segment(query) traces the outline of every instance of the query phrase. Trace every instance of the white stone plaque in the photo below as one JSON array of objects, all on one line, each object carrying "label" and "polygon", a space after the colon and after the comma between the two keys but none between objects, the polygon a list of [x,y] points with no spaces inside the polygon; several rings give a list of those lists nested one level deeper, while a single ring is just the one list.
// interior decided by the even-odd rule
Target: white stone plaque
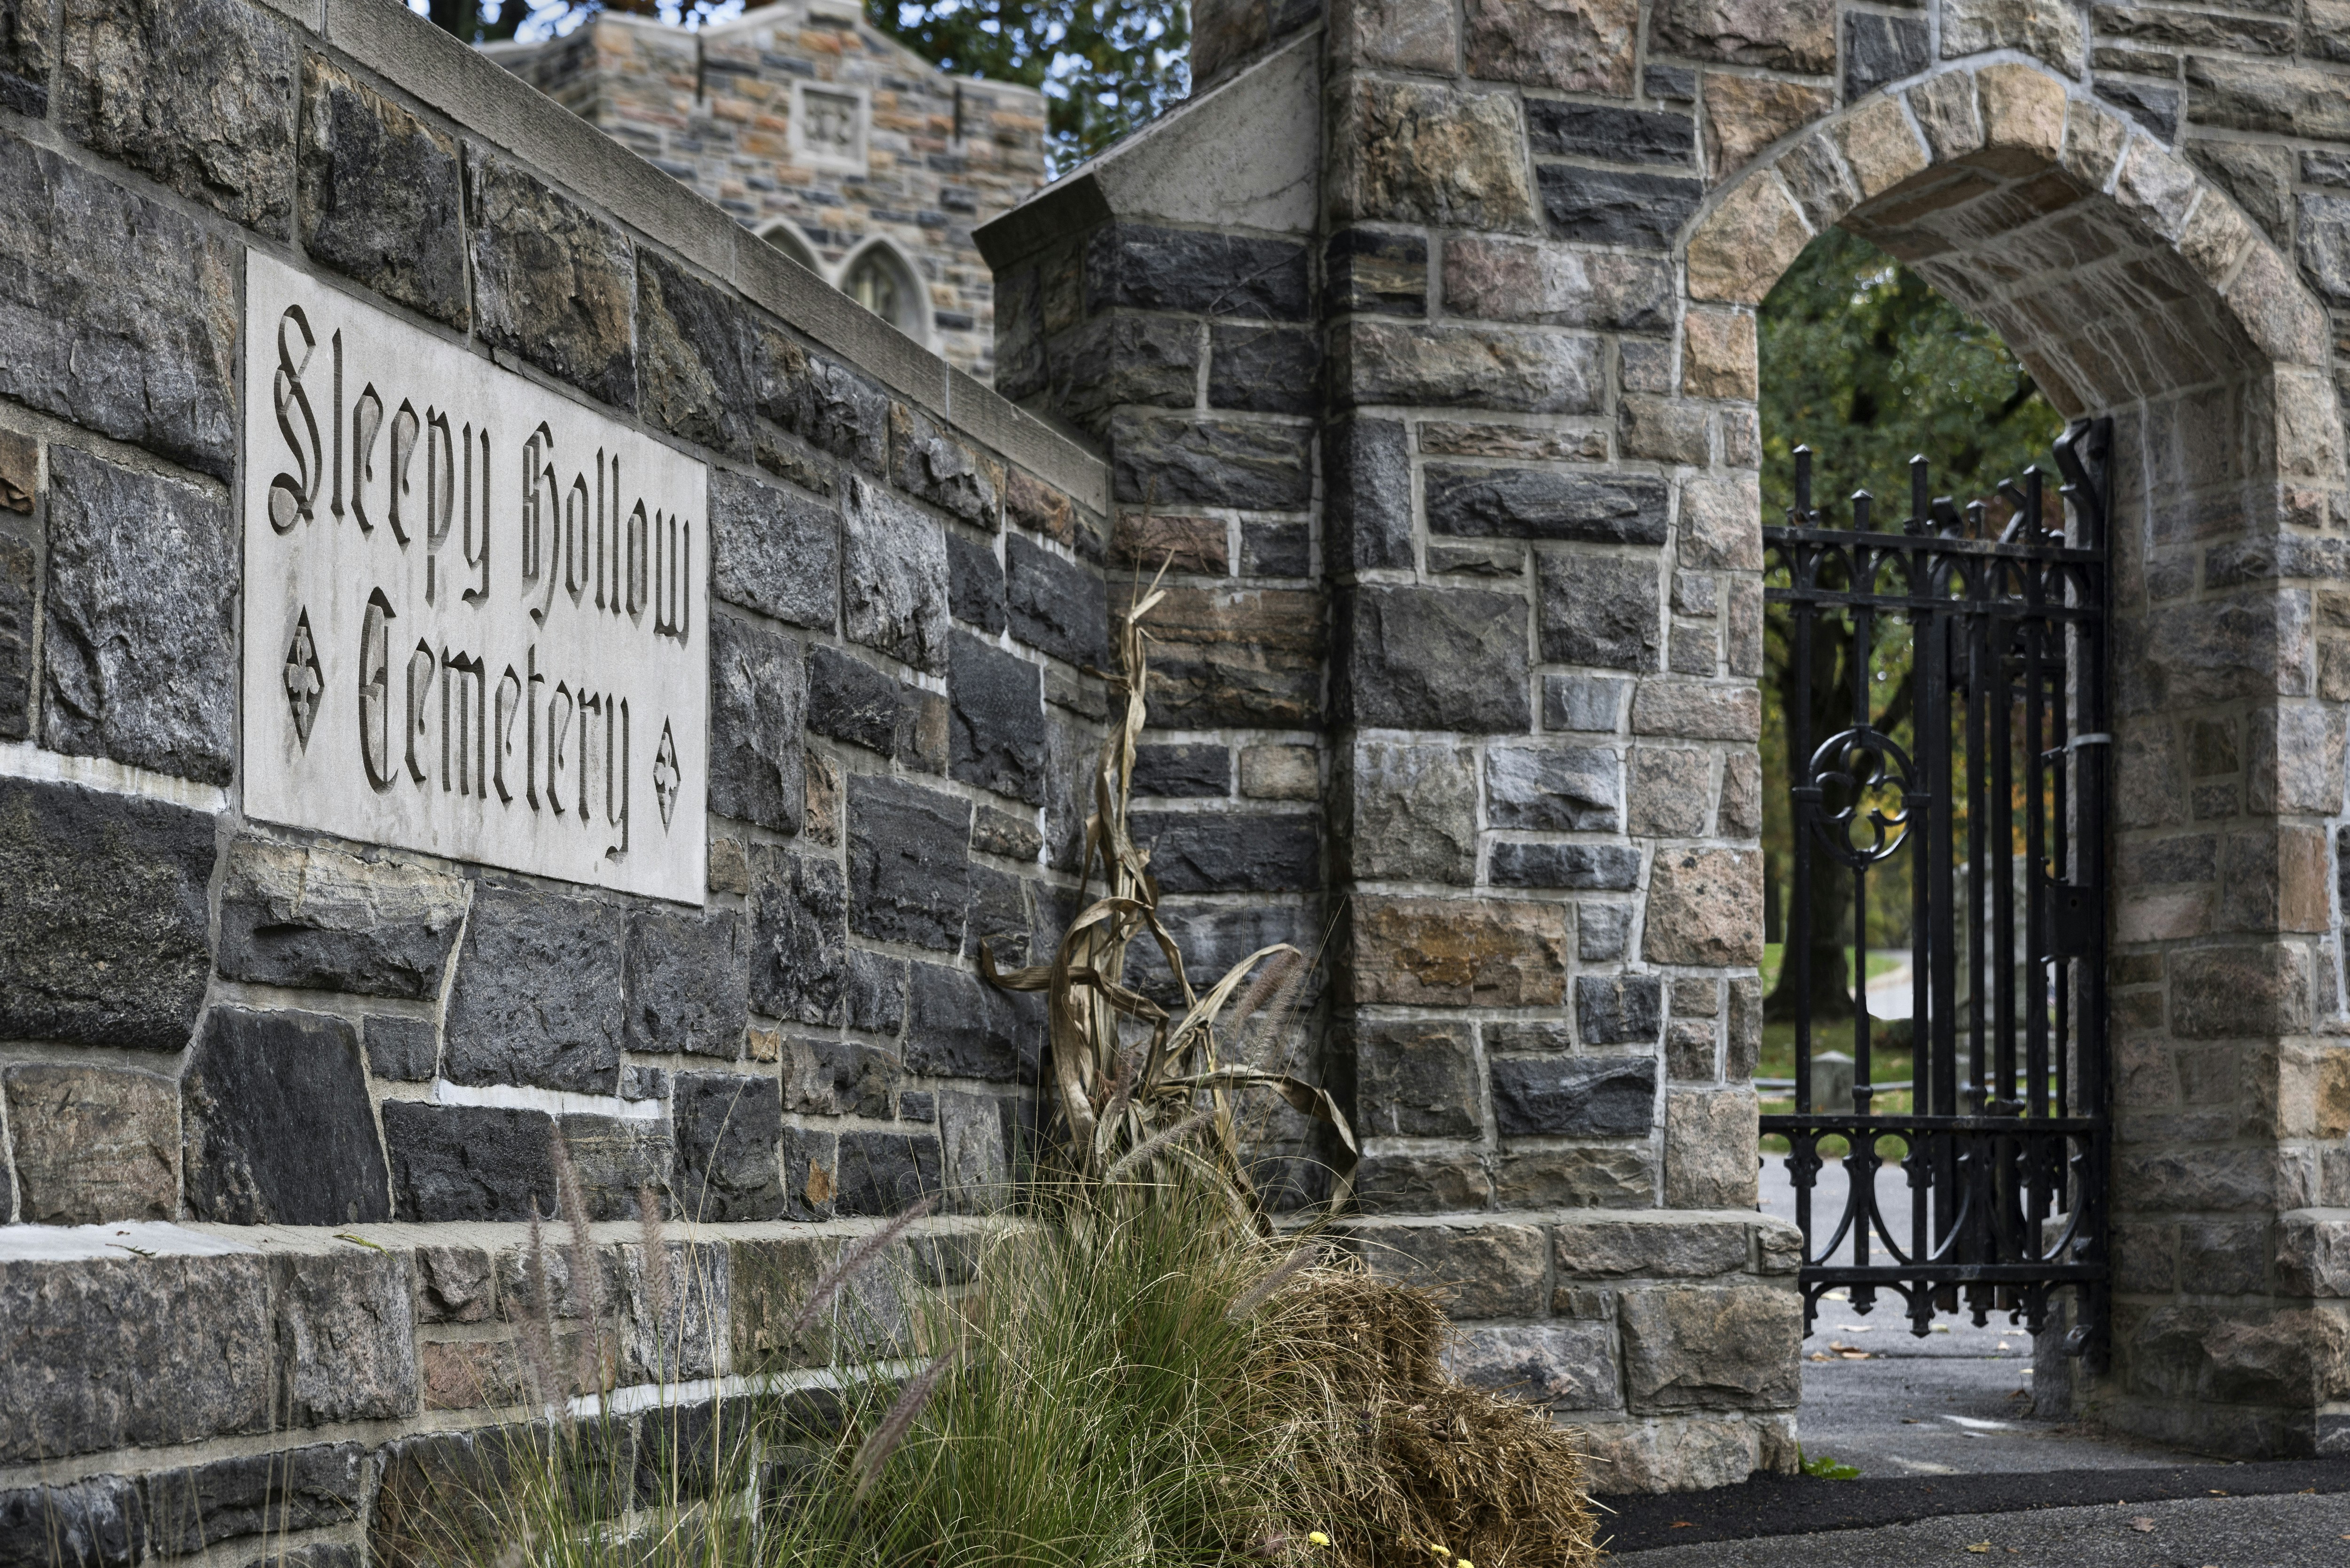
[{"label": "white stone plaque", "polygon": [[244,447],[244,797],[253,817],[614,889],[700,903],[706,888],[707,549],[705,466],[585,407],[257,254],[247,252]]}]

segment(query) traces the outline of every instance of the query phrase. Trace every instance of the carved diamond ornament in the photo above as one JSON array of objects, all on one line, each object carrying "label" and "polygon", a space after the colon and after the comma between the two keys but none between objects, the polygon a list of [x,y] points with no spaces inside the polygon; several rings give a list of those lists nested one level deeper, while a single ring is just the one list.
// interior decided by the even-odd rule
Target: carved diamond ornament
[{"label": "carved diamond ornament", "polygon": [[300,742],[307,750],[324,683],[306,609],[301,612],[286,654],[283,678],[290,709]]},{"label": "carved diamond ornament", "polygon": [[679,794],[681,778],[670,725],[665,722],[653,763],[653,784],[664,828],[670,827]]}]

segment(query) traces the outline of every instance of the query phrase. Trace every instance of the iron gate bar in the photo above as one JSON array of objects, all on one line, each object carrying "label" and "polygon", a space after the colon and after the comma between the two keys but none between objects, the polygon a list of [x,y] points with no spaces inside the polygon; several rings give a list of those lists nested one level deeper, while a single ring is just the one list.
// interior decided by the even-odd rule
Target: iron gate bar
[{"label": "iron gate bar", "polygon": [[[1796,493],[1786,525],[1765,528],[1765,548],[1787,579],[1765,597],[1789,608],[1797,697],[1785,714],[1795,835],[1784,963],[1796,993],[1794,1113],[1761,1117],[1762,1131],[1785,1135],[1805,1256],[1799,1274],[1809,1333],[1825,1291],[1848,1286],[1853,1310],[1868,1313],[1880,1288],[1899,1293],[1920,1335],[1936,1312],[2005,1310],[2041,1332],[2052,1289],[2073,1289],[2080,1312],[2066,1349],[2102,1359],[2107,1317],[2106,1172],[2110,1148],[2104,992],[2107,473],[2110,421],[2071,424],[2054,449],[2071,524],[2061,535],[2045,529],[2046,476],[2036,467],[1998,487],[2012,519],[1990,538],[1987,504],[1932,496],[1924,458],[1911,462],[1909,514],[1898,534],[1874,527],[1869,493],[1851,496],[1851,526],[1832,526],[1812,502],[1812,452],[1796,449]],[[1910,855],[1912,1114],[1873,1111],[1875,1038],[1866,1000],[1869,872]],[[1849,873],[1854,913],[1851,1106],[1811,1103],[1814,876]],[[1873,701],[1877,621],[1888,615],[1912,626],[1911,748],[1879,726]],[[1815,742],[1812,731],[1814,658],[1818,636],[1849,638],[1852,710]],[[1879,1203],[1880,1138],[1899,1137],[1911,1199],[1908,1237],[1897,1238]],[[1830,1227],[1819,1225],[1814,1192],[1827,1137],[1843,1138],[1847,1190]]]}]

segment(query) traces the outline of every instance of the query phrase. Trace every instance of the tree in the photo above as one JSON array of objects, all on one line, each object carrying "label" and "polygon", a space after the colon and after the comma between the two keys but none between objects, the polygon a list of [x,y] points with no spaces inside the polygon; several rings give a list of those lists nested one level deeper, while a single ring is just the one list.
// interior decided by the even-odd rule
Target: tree
[{"label": "tree", "polygon": [[1180,100],[1189,92],[1189,6],[1184,0],[865,0],[868,20],[949,73],[1041,88],[1048,99],[1048,149],[1057,173],[1097,153]]},{"label": "tree", "polygon": [[[1762,480],[1766,520],[1777,521],[1793,500],[1794,446],[1814,450],[1814,500],[1835,525],[1849,525],[1848,497],[1863,487],[1878,498],[1877,526],[1898,528],[1908,507],[1908,462],[1914,453],[1929,458],[1936,494],[1981,497],[2029,465],[2053,466],[2049,448],[2064,423],[1994,332],[1935,293],[1923,280],[1855,234],[1832,229],[1804,250],[1759,311]],[[1856,680],[1869,679],[1875,724],[1908,746],[1913,693],[1908,677],[1908,628],[1893,618],[1880,618],[1870,670],[1858,669],[1846,637],[1814,637],[1809,733],[1814,745],[1851,722]],[[1793,851],[1787,720],[1798,686],[1787,617],[1766,618],[1764,851],[1773,908]],[[1818,1019],[1850,1015],[1846,954],[1851,938],[1851,878],[1819,856],[1811,890],[1811,1013]],[[1874,875],[1868,922],[1877,931],[1906,925],[1908,899],[1906,858]],[[1790,962],[1766,1003],[1766,1017],[1792,1017],[1798,1001]]]},{"label": "tree", "polygon": [[526,22],[558,28],[569,21],[604,11],[652,17],[691,26],[712,20],[723,0],[425,0],[426,13],[434,25],[466,42],[475,44],[513,39]]}]

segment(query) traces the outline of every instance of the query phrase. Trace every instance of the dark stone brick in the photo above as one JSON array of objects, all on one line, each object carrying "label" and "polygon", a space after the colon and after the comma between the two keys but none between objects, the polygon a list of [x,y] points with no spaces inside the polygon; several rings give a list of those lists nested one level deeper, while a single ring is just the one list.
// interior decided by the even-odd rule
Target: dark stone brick
[{"label": "dark stone brick", "polygon": [[1376,230],[1349,227],[1332,236],[1325,246],[1326,305],[1331,312],[1353,311],[1419,317],[1426,313],[1428,291],[1428,254],[1425,237],[1419,234],[1392,234]]},{"label": "dark stone brick", "polygon": [[[1555,468],[1478,468],[1430,462],[1424,472],[1425,504],[1430,534],[1653,545],[1666,541],[1669,489],[1664,481],[1648,476],[1584,473]],[[1399,503],[1408,508],[1408,491]]]},{"label": "dark stone brick", "polygon": [[625,938],[622,909],[613,905],[525,889],[484,886],[477,889],[446,1013],[446,1074],[457,1083],[531,1085],[608,1095],[616,1092],[620,1051]]},{"label": "dark stone brick", "polygon": [[886,474],[889,463],[889,399],[880,388],[851,370],[773,331],[760,333],[756,347],[757,407],[759,413],[825,452],[847,460],[876,478]]},{"label": "dark stone brick", "polygon": [[1242,574],[1253,576],[1302,577],[1311,575],[1311,525],[1302,523],[1246,522],[1243,525]]},{"label": "dark stone brick", "polygon": [[1685,114],[1569,102],[1557,99],[1530,97],[1526,101],[1528,138],[1536,154],[1560,154],[1627,163],[1690,165],[1695,161],[1695,119]]},{"label": "dark stone brick", "polygon": [[311,54],[304,63],[297,211],[302,245],[311,256],[388,297],[463,328],[468,317],[462,223],[463,183],[457,142]]},{"label": "dark stone brick", "polygon": [[2336,306],[2350,306],[2350,197],[2304,193],[2298,198],[2300,225],[2299,257],[2302,271],[2319,294]]},{"label": "dark stone brick", "polygon": [[934,1123],[938,1119],[935,1096],[928,1092],[907,1091],[899,1096],[899,1116],[903,1120],[919,1123]]},{"label": "dark stone brick", "polygon": [[344,1019],[307,1012],[256,1012],[216,1006],[207,1016],[182,1080],[186,1203],[198,1219],[230,1224],[338,1225],[390,1218],[383,1156],[369,1099],[358,1028]]},{"label": "dark stone brick", "polygon": [[1887,16],[1847,11],[1845,16],[1845,98],[1851,103],[1887,83],[1919,73],[1930,63],[1928,25],[1922,17]]},{"label": "dark stone brick", "polygon": [[160,1556],[192,1555],[212,1545],[250,1536],[285,1533],[346,1525],[359,1518],[365,1449],[359,1443],[315,1444],[276,1453],[236,1456],[187,1468],[150,1473],[140,1480],[150,1542]]},{"label": "dark stone brick", "polygon": [[991,544],[951,532],[947,537],[950,607],[952,618],[973,625],[992,636],[1006,628],[1005,576]]},{"label": "dark stone brick", "polygon": [[1110,411],[1122,404],[1190,409],[1195,403],[1201,348],[1198,324],[1191,319],[1123,311],[1090,319],[1063,339],[1054,354],[1054,405],[1066,420],[1098,436]]},{"label": "dark stone brick", "polygon": [[[2098,97],[2116,105],[2165,141],[2175,140],[2178,128],[2181,97],[2178,88],[2100,75],[2095,85]],[[1918,24],[1922,36],[1923,23]]]},{"label": "dark stone brick", "polygon": [[735,299],[651,253],[638,252],[638,337],[640,409],[649,421],[681,438],[740,459],[751,456],[756,349],[746,311]]},{"label": "dark stone brick", "polygon": [[747,945],[741,914],[725,909],[696,913],[639,908],[629,916],[626,961],[625,1046],[629,1051],[653,1054],[678,1052],[732,1059],[739,1054],[747,1017]]},{"label": "dark stone brick", "polygon": [[905,1075],[902,1063],[896,1052],[855,1041],[816,1039],[792,1043],[795,1053],[806,1052],[806,1063],[795,1062],[801,1070],[793,1077],[794,1089],[788,1109],[800,1114],[846,1115],[876,1119],[889,1119],[891,1100]]},{"label": "dark stone brick", "polygon": [[1410,464],[1403,423],[1388,420],[1354,419],[1327,425],[1323,437],[1324,472],[1328,493],[1326,503],[1326,547],[1331,571],[1342,573],[1386,567],[1409,567],[1413,562]]},{"label": "dark stone brick", "polygon": [[373,1015],[364,1021],[363,1038],[369,1074],[378,1078],[399,1082],[422,1082],[432,1080],[437,1070],[438,1039],[436,1025],[429,1019]]},{"label": "dark stone brick", "polygon": [[[645,1119],[573,1114],[559,1117],[558,1130],[577,1179],[584,1210],[593,1220],[636,1220],[640,1218],[639,1193],[651,1188],[657,1212],[667,1218],[679,1212],[675,1200],[663,1198],[672,1190],[672,1123],[667,1118]],[[666,1076],[658,1070],[635,1069],[661,1079],[660,1089],[648,1098],[665,1098]]]},{"label": "dark stone brick", "polygon": [[632,316],[637,275],[630,243],[618,225],[594,215],[496,154],[471,142],[466,148],[467,219],[472,242],[475,332],[486,342],[514,351],[546,371],[611,405],[634,408],[637,384]]},{"label": "dark stone brick", "polygon": [[714,597],[795,625],[829,632],[837,625],[840,564],[839,520],[834,509],[789,491],[714,468],[710,472],[709,505]]},{"label": "dark stone brick", "polygon": [[0,107],[36,120],[47,114],[52,49],[50,7],[41,0],[0,0]]},{"label": "dark stone brick", "polygon": [[1646,68],[1643,78],[1644,91],[1648,97],[1664,101],[1693,102],[1698,95],[1697,72],[1690,67],[1651,65]]},{"label": "dark stone brick", "polygon": [[2301,171],[2303,180],[2308,183],[2338,188],[2350,188],[2350,153],[2338,153],[2309,149],[2301,153]]},{"label": "dark stone brick", "polygon": [[975,813],[972,843],[972,849],[1025,862],[1036,861],[1043,846],[1042,836],[1031,816],[1016,815],[983,804]]},{"label": "dark stone brick", "polygon": [[[32,691],[37,558],[30,543],[0,535],[0,740],[24,740],[30,734],[30,699]],[[26,492],[26,504],[30,507],[30,493]]]},{"label": "dark stone brick", "polygon": [[847,953],[847,981],[844,991],[847,1027],[892,1037],[898,1034],[906,1021],[907,961],[854,949]]},{"label": "dark stone brick", "polygon": [[1703,184],[1696,180],[1659,175],[1603,171],[1565,164],[1538,164],[1537,177],[1544,210],[1555,237],[1596,244],[1666,248],[1696,212],[1703,194]]},{"label": "dark stone brick", "polygon": [[10,135],[0,134],[0,254],[9,260],[0,288],[0,328],[12,347],[0,359],[0,395],[118,440],[131,442],[225,481],[234,476],[236,408],[234,348],[241,313],[237,248],[177,212],[114,186]]},{"label": "dark stone brick", "polygon": [[912,964],[911,1005],[905,1053],[907,1069],[923,1076],[1035,1084],[1038,1080],[1039,1060],[1046,1040],[1045,1007],[1041,994],[1002,992],[968,971],[940,965]]},{"label": "dark stone brick", "polygon": [[1230,751],[1220,743],[1139,744],[1136,750],[1132,793],[1139,795],[1171,798],[1229,796],[1232,787]]},{"label": "dark stone brick", "polygon": [[130,1568],[142,1558],[150,1537],[144,1504],[136,1482],[123,1475],[103,1474],[72,1482],[0,1490],[0,1568]]},{"label": "dark stone brick", "polygon": [[730,618],[713,617],[710,630],[711,680],[709,809],[714,814],[742,819],[785,833],[796,833],[804,818],[806,758],[803,732],[806,702],[806,672],[797,640],[766,627]]},{"label": "dark stone brick", "polygon": [[411,1221],[525,1220],[535,1209],[542,1217],[556,1213],[555,1179],[551,1150],[554,1123],[546,1113],[531,1110],[431,1105],[420,1102],[388,1100],[380,1106],[384,1137],[390,1158],[396,1218]]},{"label": "dark stone brick", "polygon": [[1342,600],[1336,660],[1341,716],[1363,726],[1491,732],[1525,732],[1531,724],[1524,602],[1519,597],[1475,590],[1406,587],[1358,589]]},{"label": "dark stone brick", "polygon": [[62,785],[0,780],[0,1037],[174,1052],[186,1045],[203,1002],[210,971],[208,892],[216,855],[214,820],[210,815],[166,804]]},{"label": "dark stone brick", "polygon": [[[1159,912],[1184,958],[1187,971],[1196,986],[1201,977],[1220,977],[1234,964],[1267,946],[1285,942],[1310,953],[1320,949],[1325,929],[1314,909],[1295,904],[1268,903],[1253,906],[1215,906],[1178,898],[1160,905]],[[1128,949],[1129,984],[1163,1003],[1180,1000],[1170,973],[1154,942],[1142,942]],[[1312,1008],[1320,977],[1310,973],[1298,992],[1295,1004],[1303,1011]]]},{"label": "dark stone brick", "polygon": [[1107,587],[1100,574],[1014,535],[1006,539],[1006,593],[1009,628],[1014,638],[1040,650],[1079,666],[1107,664]]},{"label": "dark stone brick", "polygon": [[1028,964],[1034,923],[1028,902],[1028,880],[975,862],[968,867],[970,890],[966,911],[966,929],[975,956],[983,940],[999,965],[1007,970]]},{"label": "dark stone brick", "polygon": [[902,404],[893,404],[890,416],[895,479],[903,489],[964,522],[992,531],[999,529],[1003,467],[980,455],[920,412]]},{"label": "dark stone brick", "polygon": [[839,1023],[842,991],[848,975],[845,931],[846,889],[838,867],[830,860],[798,856],[769,845],[754,850],[750,900],[754,920],[749,984],[750,1002],[764,1015],[810,1024]]},{"label": "dark stone brick", "polygon": [[1658,669],[1660,641],[1661,589],[1657,567],[1651,560],[1544,553],[1538,557],[1541,646],[1544,660],[1647,671]]},{"label": "dark stone brick", "polygon": [[1493,748],[1488,755],[1485,780],[1487,826],[1544,831],[1617,831],[1622,823],[1623,790],[1619,761],[1612,751],[1572,746],[1512,746]]},{"label": "dark stone brick", "polygon": [[1482,1130],[1474,1057],[1468,1025],[1454,1022],[1357,1023],[1352,1031],[1352,1060],[1355,1086],[1354,1124],[1362,1134],[1376,1137],[1478,1137]]},{"label": "dark stone brick", "polygon": [[1209,374],[1209,406],[1253,412],[1307,415],[1318,411],[1320,350],[1318,334],[1311,329],[1265,326],[1217,324],[1211,327]]},{"label": "dark stone brick", "polygon": [[847,780],[849,926],[858,936],[953,951],[960,948],[968,892],[966,852],[970,835],[971,805],[967,801],[894,779],[859,774]]},{"label": "dark stone brick", "polygon": [[897,1214],[929,1195],[942,1191],[941,1146],[935,1131],[911,1133],[868,1131],[843,1132],[839,1138],[836,1211],[842,1216],[879,1216]]},{"label": "dark stone brick", "polygon": [[1150,853],[1149,868],[1164,892],[1295,891],[1317,887],[1321,877],[1319,817],[1310,815],[1262,815],[1220,812],[1136,813],[1128,825],[1134,840]]},{"label": "dark stone brick", "polygon": [[[781,1162],[787,1217],[800,1221],[834,1219],[838,1136],[832,1130],[787,1126],[782,1129]],[[813,1270],[798,1287],[803,1293],[815,1278]]]},{"label": "dark stone brick", "polygon": [[1637,886],[1641,856],[1638,850],[1625,846],[1506,842],[1492,845],[1489,865],[1489,878],[1493,886],[1624,891]]},{"label": "dark stone brick", "polygon": [[1111,307],[1305,320],[1309,311],[1308,253],[1303,244],[1292,241],[1116,223],[1098,229],[1088,242],[1084,263],[1087,314]]},{"label": "dark stone brick", "polygon": [[852,477],[849,484],[844,568],[846,634],[849,639],[931,673],[945,673],[949,607],[947,557],[942,526],[887,491]]},{"label": "dark stone brick", "polygon": [[237,550],[227,507],[192,486],[121,467],[62,445],[49,447],[48,579],[45,601],[43,745],[70,754],[93,755],[210,784],[226,784],[234,778],[236,695]]},{"label": "dark stone brick", "polygon": [[808,664],[807,730],[874,751],[888,758],[910,743],[909,731],[917,711],[910,691],[895,678],[843,651],[820,643],[810,649]]},{"label": "dark stone brick", "polygon": [[287,235],[292,195],[297,49],[294,33],[266,13],[232,0],[67,0],[56,85],[59,123],[68,136],[238,222],[277,238]]},{"label": "dark stone brick", "polygon": [[280,1409],[296,1427],[409,1416],[418,1408],[418,1380],[414,1332],[414,1269],[406,1251],[339,1248],[326,1253],[279,1252],[270,1259],[280,1378]]},{"label": "dark stone brick", "polygon": [[1575,1012],[1580,1042],[1586,1046],[1622,1044],[1654,1044],[1660,1034],[1662,1020],[1662,981],[1656,975],[1581,975],[1575,981]]},{"label": "dark stone brick", "polygon": [[1194,417],[1122,410],[1113,417],[1109,437],[1116,498],[1120,502],[1162,505],[1187,504],[1230,506],[1245,510],[1298,510],[1311,501],[1310,431],[1304,426],[1266,424],[1240,418]]},{"label": "dark stone brick", "polygon": [[949,687],[951,715],[950,774],[954,779],[1037,805],[1044,800],[1043,772],[1046,764],[1046,739],[1043,709],[1041,670],[1034,664],[958,630],[951,638]]},{"label": "dark stone brick", "polygon": [[245,837],[233,843],[222,888],[218,964],[224,978],[288,987],[415,1000],[438,999],[446,966],[465,913],[465,888],[454,877],[397,863],[368,862],[325,846],[296,847]]},{"label": "dark stone brick", "polygon": [[1498,1059],[1490,1065],[1496,1125],[1503,1136],[1642,1137],[1650,1131],[1655,1101],[1657,1063],[1649,1057],[1566,1057]]},{"label": "dark stone brick", "polygon": [[687,1219],[708,1223],[782,1218],[786,1204],[777,1154],[781,1135],[780,1087],[775,1077],[681,1073],[675,1077],[672,1099],[678,1168],[678,1198]]}]

